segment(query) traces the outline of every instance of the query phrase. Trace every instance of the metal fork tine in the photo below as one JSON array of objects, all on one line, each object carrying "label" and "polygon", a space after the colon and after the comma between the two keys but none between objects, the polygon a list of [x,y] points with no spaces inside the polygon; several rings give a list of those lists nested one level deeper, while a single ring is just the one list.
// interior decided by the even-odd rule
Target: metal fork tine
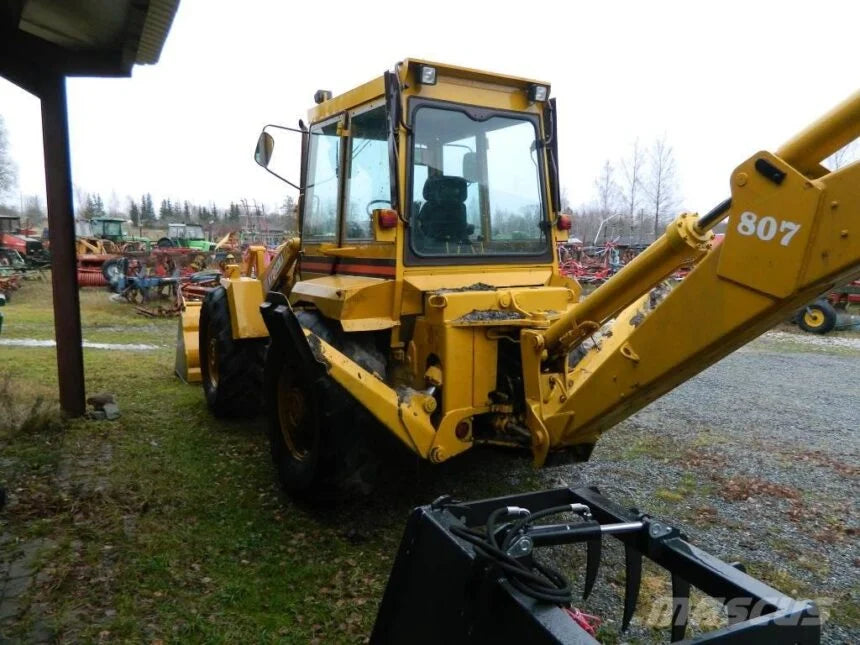
[{"label": "metal fork tine", "polygon": [[672,572],[672,587],[673,605],[671,631],[671,642],[676,642],[684,639],[688,622],[689,612],[690,584],[678,574]]},{"label": "metal fork tine", "polygon": [[633,616],[637,604],[641,582],[642,566],[642,554],[635,547],[625,543],[625,587],[624,608],[622,622],[622,631],[626,631]]},{"label": "metal fork tine", "polygon": [[598,538],[587,541],[586,567],[583,600],[588,598],[592,590],[596,580],[602,555],[602,540],[599,536]]}]

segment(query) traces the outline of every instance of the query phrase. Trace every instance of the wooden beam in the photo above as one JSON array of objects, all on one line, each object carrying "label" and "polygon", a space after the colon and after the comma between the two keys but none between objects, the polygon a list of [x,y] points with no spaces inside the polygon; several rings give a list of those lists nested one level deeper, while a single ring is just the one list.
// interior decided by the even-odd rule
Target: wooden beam
[{"label": "wooden beam", "polygon": [[79,417],[85,412],[85,393],[81,325],[77,275],[72,186],[65,80],[62,75],[42,76],[39,91],[41,102],[47,205],[51,251],[51,275],[54,309],[54,322],[57,352],[59,391],[61,409],[68,417]]}]

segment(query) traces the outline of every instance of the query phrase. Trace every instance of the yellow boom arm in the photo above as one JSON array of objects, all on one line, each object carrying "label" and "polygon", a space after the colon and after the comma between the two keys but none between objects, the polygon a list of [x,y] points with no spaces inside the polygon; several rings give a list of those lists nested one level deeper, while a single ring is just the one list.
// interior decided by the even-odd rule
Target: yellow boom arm
[{"label": "yellow boom arm", "polygon": [[[530,426],[536,462],[541,463],[551,446],[594,443],[600,433],[780,322],[814,297],[860,275],[860,161],[830,173],[820,162],[860,135],[860,96],[859,92],[773,154],[761,151],[739,166],[731,176],[732,199],[699,220],[685,214],[672,223],[657,242],[545,331],[523,331],[521,347]],[[567,365],[567,352],[617,314],[610,332],[574,365]],[[651,290],[692,255],[701,257],[692,272],[664,297]],[[713,247],[708,230],[727,217],[729,223],[724,243]]]}]

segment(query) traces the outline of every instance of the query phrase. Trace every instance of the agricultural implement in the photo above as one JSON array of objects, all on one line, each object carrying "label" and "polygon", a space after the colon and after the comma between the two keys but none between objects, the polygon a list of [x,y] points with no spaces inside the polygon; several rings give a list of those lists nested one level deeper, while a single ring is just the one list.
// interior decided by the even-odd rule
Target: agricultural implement
[{"label": "agricultural implement", "polygon": [[[783,643],[812,644],[820,642],[821,623],[817,606],[811,601],[793,599],[746,574],[741,564],[727,564],[691,544],[677,528],[642,513],[620,507],[592,488],[561,489],[469,502],[458,502],[446,497],[412,511],[383,596],[370,642],[375,645],[402,643],[473,643],[586,644],[600,642],[594,638],[598,620],[573,608],[574,592],[566,575],[546,562],[551,547],[583,545],[578,551],[564,550],[569,566],[581,569],[583,601],[589,597],[597,579],[605,539],[618,539],[624,546],[624,600],[620,620],[622,631],[628,628],[636,608],[642,579],[643,558],[647,558],[667,572],[672,592],[661,607],[669,620],[669,641],[691,643]],[[688,639],[691,586],[703,592],[725,607],[729,625]],[[659,597],[648,599],[660,611]],[[426,619],[432,606],[432,619]]]},{"label": "agricultural implement", "polygon": [[41,268],[47,266],[50,262],[50,257],[41,240],[33,236],[28,231],[22,230],[20,217],[12,215],[0,215],[0,248],[15,251],[25,260],[28,268]]}]

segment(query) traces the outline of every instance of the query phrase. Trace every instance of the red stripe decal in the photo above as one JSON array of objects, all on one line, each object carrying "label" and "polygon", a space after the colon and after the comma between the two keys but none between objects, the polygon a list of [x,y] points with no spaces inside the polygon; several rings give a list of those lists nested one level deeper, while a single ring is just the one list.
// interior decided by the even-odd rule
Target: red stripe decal
[{"label": "red stripe decal", "polygon": [[[368,274],[374,276],[392,277],[396,275],[396,268],[393,266],[384,266],[365,264],[341,262],[337,264],[335,275],[340,274]],[[332,268],[332,264],[324,262],[314,262],[302,261],[301,267],[305,270],[315,272],[330,273]]]}]

